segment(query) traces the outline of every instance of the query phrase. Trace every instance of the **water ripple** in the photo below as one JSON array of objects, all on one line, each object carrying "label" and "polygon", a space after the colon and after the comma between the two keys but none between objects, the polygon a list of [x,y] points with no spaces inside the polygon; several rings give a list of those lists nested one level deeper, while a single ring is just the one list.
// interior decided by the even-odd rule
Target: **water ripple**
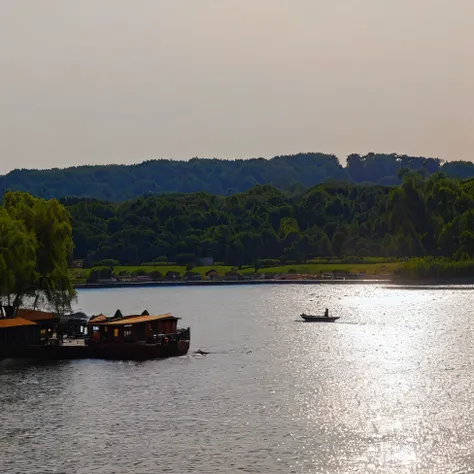
[{"label": "water ripple", "polygon": [[[199,349],[211,352],[207,355],[192,354],[171,360],[138,362],[82,361],[43,363],[0,361],[0,472],[13,473],[60,472],[75,473],[269,473],[468,473],[474,464],[474,430],[471,422],[474,412],[471,396],[474,387],[472,338],[474,326],[470,288],[433,288],[409,289],[368,285],[346,286],[279,285],[262,287],[156,288],[81,291],[78,308],[93,313],[113,313],[118,305],[128,313],[142,310],[171,311],[192,327],[192,351]],[[320,312],[326,307],[342,318],[333,324],[295,323],[301,310]]]}]

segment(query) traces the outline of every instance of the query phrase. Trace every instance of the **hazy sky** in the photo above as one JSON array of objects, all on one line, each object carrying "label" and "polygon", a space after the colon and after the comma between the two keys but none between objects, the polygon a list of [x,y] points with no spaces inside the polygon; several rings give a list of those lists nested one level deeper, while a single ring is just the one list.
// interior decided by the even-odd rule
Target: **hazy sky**
[{"label": "hazy sky", "polygon": [[457,159],[474,159],[474,61],[474,0],[7,0],[0,0],[0,174],[19,167],[47,168],[93,163],[130,163],[152,158],[188,159],[194,156],[228,158],[265,157],[302,151],[331,152],[343,159],[349,152],[394,152]]}]

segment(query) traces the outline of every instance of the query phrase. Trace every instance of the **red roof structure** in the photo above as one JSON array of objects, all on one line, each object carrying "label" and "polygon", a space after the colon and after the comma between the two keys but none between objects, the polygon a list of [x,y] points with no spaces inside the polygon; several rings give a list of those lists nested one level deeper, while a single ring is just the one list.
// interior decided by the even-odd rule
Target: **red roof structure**
[{"label": "red roof structure", "polygon": [[155,321],[162,320],[176,320],[181,319],[174,316],[169,313],[165,313],[167,314],[153,316],[149,315],[134,315],[126,316],[122,318],[117,320],[109,321],[98,322],[95,320],[93,321],[94,325],[103,326],[107,325],[108,326],[118,326],[132,324],[142,323]]},{"label": "red roof structure", "polygon": [[46,312],[37,310],[20,308],[16,312],[16,318],[22,318],[26,319],[30,321],[42,321],[56,319],[57,315],[51,312]]},{"label": "red roof structure", "polygon": [[0,319],[0,329],[7,328],[17,327],[28,326],[37,326],[37,324],[36,323],[29,320],[23,318],[15,317],[16,318],[12,318]]}]

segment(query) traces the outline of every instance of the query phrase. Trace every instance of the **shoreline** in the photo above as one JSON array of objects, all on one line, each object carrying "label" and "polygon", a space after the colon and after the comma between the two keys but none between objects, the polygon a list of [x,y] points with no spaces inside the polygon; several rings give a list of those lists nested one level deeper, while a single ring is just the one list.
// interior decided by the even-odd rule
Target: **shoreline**
[{"label": "shoreline", "polygon": [[77,289],[88,289],[95,288],[99,289],[108,288],[143,287],[149,287],[188,286],[216,286],[245,285],[294,284],[369,284],[392,283],[393,279],[307,279],[303,280],[295,279],[270,279],[266,280],[218,280],[184,281],[180,280],[176,281],[133,282],[103,283],[87,283],[73,285]]},{"label": "shoreline", "polygon": [[388,276],[384,278],[356,279],[286,279],[250,280],[215,280],[185,281],[181,280],[173,281],[133,282],[101,283],[82,283],[74,285],[74,289],[105,289],[109,288],[152,287],[189,286],[228,286],[251,285],[290,285],[294,284],[301,285],[352,285],[369,284],[373,285],[380,284],[395,288],[400,287],[413,289],[443,286],[466,285],[474,285],[474,278],[460,279],[433,279],[411,280],[401,279]]}]

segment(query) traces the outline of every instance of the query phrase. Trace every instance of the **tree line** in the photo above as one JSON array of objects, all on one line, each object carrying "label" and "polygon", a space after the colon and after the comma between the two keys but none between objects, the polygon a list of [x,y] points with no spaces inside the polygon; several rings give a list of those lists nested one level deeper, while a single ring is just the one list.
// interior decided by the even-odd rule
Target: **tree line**
[{"label": "tree line", "polygon": [[344,167],[335,155],[316,153],[300,153],[287,156],[278,156],[268,160],[261,158],[243,160],[193,159],[186,161],[164,160],[152,160],[134,165],[81,166],[62,169],[38,170],[15,170],[0,178],[0,195],[9,190],[27,192],[42,198],[87,197],[114,202],[120,202],[146,195],[154,195],[179,192],[184,193],[204,192],[224,196],[228,196],[248,190],[259,184],[269,184],[283,191],[298,194],[320,183],[343,180],[350,182],[391,186],[401,184],[400,171],[404,169],[420,172],[427,177],[440,171],[447,175],[464,179],[474,177],[474,164],[470,162],[443,162],[439,159],[393,154],[369,153],[365,155],[352,154],[347,157],[347,163]]},{"label": "tree line", "polygon": [[262,258],[301,262],[315,257],[348,256],[355,258],[370,256],[404,257],[443,256],[460,260],[473,258],[474,254],[474,180],[462,181],[437,172],[426,178],[422,173],[406,171],[401,184],[397,186],[370,185],[336,182],[319,184],[302,193],[296,194],[285,193],[270,185],[258,185],[247,191],[224,197],[204,192],[155,196],[145,196],[118,204],[93,199],[69,198],[62,200],[72,219],[75,258],[84,259],[86,267],[108,259],[124,264],[136,265],[141,263],[171,261],[183,264],[193,263],[201,257],[213,257],[215,261],[231,265],[253,264]]}]

